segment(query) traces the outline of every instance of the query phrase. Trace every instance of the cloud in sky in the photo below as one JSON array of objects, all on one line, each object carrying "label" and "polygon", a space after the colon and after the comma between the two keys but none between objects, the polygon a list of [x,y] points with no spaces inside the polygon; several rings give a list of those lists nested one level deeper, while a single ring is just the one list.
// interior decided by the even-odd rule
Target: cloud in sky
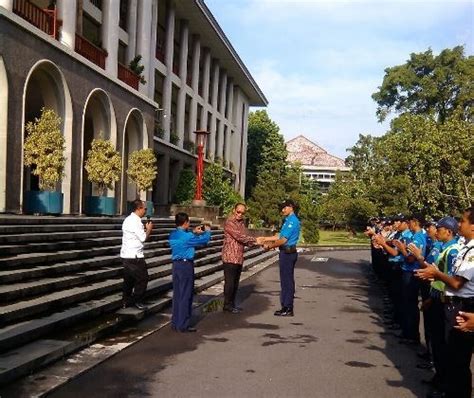
[{"label": "cloud in sky", "polygon": [[270,102],[268,109],[270,117],[277,122],[287,140],[302,133],[336,155],[343,157],[347,156],[346,149],[355,143],[360,133],[380,135],[388,129],[388,123],[378,124],[375,115],[376,105],[370,98],[382,81],[385,68],[404,63],[412,52],[422,52],[431,47],[436,53],[445,48],[463,44],[470,56],[474,50],[473,25],[474,6],[472,2],[459,0],[395,0],[352,1],[292,0],[205,0],[207,4]]}]

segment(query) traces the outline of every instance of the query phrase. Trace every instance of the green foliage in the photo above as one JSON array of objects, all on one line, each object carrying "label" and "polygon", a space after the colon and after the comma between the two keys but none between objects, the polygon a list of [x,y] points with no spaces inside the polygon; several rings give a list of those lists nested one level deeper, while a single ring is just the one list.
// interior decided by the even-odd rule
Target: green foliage
[{"label": "green foliage", "polygon": [[203,197],[206,201],[208,205],[221,207],[225,215],[228,214],[236,203],[243,201],[242,197],[234,190],[229,179],[225,177],[223,169],[221,165],[216,163],[212,163],[205,167],[203,179]]},{"label": "green foliage", "polygon": [[383,121],[390,112],[431,115],[435,116],[438,122],[443,122],[457,110],[460,110],[459,115],[464,120],[473,120],[473,112],[472,107],[474,95],[474,56],[465,57],[463,46],[458,46],[451,49],[445,49],[436,57],[430,49],[422,53],[412,53],[409,60],[404,64],[385,69],[385,76],[379,90],[371,96],[378,103],[377,114],[379,121]]},{"label": "green foliage", "polygon": [[146,149],[138,150],[131,153],[129,159],[127,173],[130,179],[136,184],[138,192],[151,190],[152,186],[157,174],[157,159],[152,149],[148,148]]},{"label": "green foliage", "polygon": [[88,179],[91,183],[96,184],[99,190],[99,195],[105,195],[106,188],[113,189],[113,184],[120,180],[121,168],[121,156],[115,149],[110,141],[102,138],[92,140],[91,148],[87,154],[87,159],[85,163],[85,168],[88,174]]},{"label": "green foliage", "polygon": [[131,70],[139,77],[142,84],[146,84],[146,81],[143,75],[143,72],[145,68],[144,66],[140,64],[142,57],[141,55],[137,55],[130,63],[129,66],[130,70]]},{"label": "green foliage", "polygon": [[64,155],[65,145],[65,140],[60,130],[61,119],[53,110],[42,108],[40,118],[36,118],[34,123],[29,121],[26,127],[27,135],[24,145],[24,162],[25,166],[32,166],[32,174],[39,177],[39,188],[42,190],[54,190],[56,185],[62,178],[66,159]]},{"label": "green foliage", "polygon": [[174,202],[178,204],[190,204],[194,197],[196,186],[196,177],[194,173],[191,169],[185,168],[180,171],[179,177],[175,194]]},{"label": "green foliage", "polygon": [[277,172],[284,173],[286,165],[287,152],[283,136],[280,134],[278,125],[270,119],[265,109],[249,113],[248,138],[246,176],[246,197],[250,197],[257,183],[259,174],[272,170],[276,170]]},{"label": "green foliage", "polygon": [[180,137],[176,133],[172,132],[170,134],[170,143],[172,143],[174,145],[178,145],[179,141],[180,141]]},{"label": "green foliage", "polygon": [[195,144],[193,141],[188,140],[184,140],[183,143],[183,149],[187,150],[188,151],[193,154],[196,153],[196,149]]},{"label": "green foliage", "polygon": [[302,235],[304,243],[309,243],[316,244],[319,240],[319,230],[320,208],[318,201],[319,201],[319,191],[316,185],[306,177],[302,177],[301,187],[299,193],[299,216],[301,220],[302,230]]}]

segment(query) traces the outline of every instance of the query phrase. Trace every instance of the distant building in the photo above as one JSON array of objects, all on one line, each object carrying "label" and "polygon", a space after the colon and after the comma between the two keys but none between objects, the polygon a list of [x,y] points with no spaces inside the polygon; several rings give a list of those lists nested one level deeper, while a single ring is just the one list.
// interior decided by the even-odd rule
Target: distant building
[{"label": "distant building", "polygon": [[287,142],[286,144],[288,152],[288,161],[292,163],[297,162],[301,163],[304,175],[317,182],[322,192],[326,192],[329,188],[330,184],[334,182],[337,171],[345,172],[349,172],[351,169],[345,165],[344,160],[330,154],[325,150],[302,135],[299,136]]}]

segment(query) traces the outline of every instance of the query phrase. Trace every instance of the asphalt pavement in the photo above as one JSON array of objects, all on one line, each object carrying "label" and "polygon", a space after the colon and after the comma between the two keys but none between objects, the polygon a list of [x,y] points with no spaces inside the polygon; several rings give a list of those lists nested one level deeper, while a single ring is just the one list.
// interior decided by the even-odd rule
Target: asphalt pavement
[{"label": "asphalt pavement", "polygon": [[355,398],[424,397],[428,388],[420,381],[432,377],[430,371],[417,369],[416,348],[402,345],[391,331],[386,330],[382,322],[383,303],[381,290],[372,280],[368,262],[370,254],[367,250],[354,251],[331,251],[314,254],[300,254],[295,274],[296,280],[295,317],[274,317],[273,312],[279,308],[279,278],[278,267],[274,265],[242,283],[238,299],[245,312],[235,315],[219,311],[211,312],[197,320],[198,333],[176,333],[168,326],[154,333],[53,392],[50,397],[162,397],[320,397],[331,398],[350,397]]}]

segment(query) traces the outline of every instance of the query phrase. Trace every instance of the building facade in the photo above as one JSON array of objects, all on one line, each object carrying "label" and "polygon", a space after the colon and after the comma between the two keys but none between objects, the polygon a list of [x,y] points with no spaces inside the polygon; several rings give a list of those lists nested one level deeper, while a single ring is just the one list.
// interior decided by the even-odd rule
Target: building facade
[{"label": "building facade", "polygon": [[330,154],[325,150],[305,137],[301,135],[286,143],[288,154],[288,162],[300,162],[304,175],[314,181],[316,181],[322,193],[327,192],[330,186],[335,180],[337,172],[349,172],[351,169],[345,165],[344,160]]},{"label": "building facade", "polygon": [[[65,176],[56,189],[64,194],[64,214],[83,214],[85,197],[95,193],[95,188],[88,182],[84,165],[85,157],[93,139],[101,136],[111,140],[123,158],[122,179],[106,195],[117,199],[119,213],[126,212],[127,201],[137,198],[135,186],[128,180],[125,172],[129,154],[136,149],[153,148],[158,158],[158,177],[151,193],[142,193],[142,198],[164,205],[172,202],[180,169],[194,167],[196,157],[194,153],[194,130],[210,131],[205,158],[221,162],[228,173],[233,176],[235,188],[243,194],[245,178],[248,106],[266,106],[267,100],[202,0],[56,0],[0,0],[0,212],[22,212],[25,192],[36,188],[37,183],[23,163],[23,145],[25,137],[25,125],[39,116],[43,107],[52,109],[61,117],[66,146]],[[138,55],[143,70],[141,80],[130,64]]]}]

